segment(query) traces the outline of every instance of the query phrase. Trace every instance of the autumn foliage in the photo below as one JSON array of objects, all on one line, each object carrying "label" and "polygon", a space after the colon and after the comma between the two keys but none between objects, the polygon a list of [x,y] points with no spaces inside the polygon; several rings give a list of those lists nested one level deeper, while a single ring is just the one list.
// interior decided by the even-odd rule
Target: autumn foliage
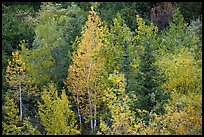
[{"label": "autumn foliage", "polygon": [[[100,8],[100,4],[94,3],[90,3],[90,8],[88,12],[82,11],[76,4],[72,3],[63,6],[60,4],[47,2],[42,4],[37,16],[33,17],[30,16],[28,22],[35,29],[35,37],[31,47],[28,49],[26,41],[22,41],[19,45],[20,49],[13,52],[8,60],[7,66],[5,70],[5,81],[4,85],[8,86],[6,91],[3,91],[2,116],[2,130],[4,135],[25,135],[77,135],[81,134],[90,135],[175,135],[202,135],[202,51],[201,34],[193,33],[194,26],[186,27],[183,17],[178,8],[168,3],[152,8],[150,12],[151,20],[149,22],[145,19],[138,15],[135,16],[135,22],[137,26],[133,32],[127,24],[122,15],[118,12],[110,25],[99,17],[104,13],[97,12]],[[76,21],[76,25],[72,23]]]}]

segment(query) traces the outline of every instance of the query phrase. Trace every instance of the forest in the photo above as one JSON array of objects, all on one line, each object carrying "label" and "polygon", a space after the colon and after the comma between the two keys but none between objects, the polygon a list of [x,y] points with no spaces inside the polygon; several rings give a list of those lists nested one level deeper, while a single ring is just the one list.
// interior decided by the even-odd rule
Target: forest
[{"label": "forest", "polygon": [[202,2],[2,2],[2,131],[2,135],[202,135]]}]

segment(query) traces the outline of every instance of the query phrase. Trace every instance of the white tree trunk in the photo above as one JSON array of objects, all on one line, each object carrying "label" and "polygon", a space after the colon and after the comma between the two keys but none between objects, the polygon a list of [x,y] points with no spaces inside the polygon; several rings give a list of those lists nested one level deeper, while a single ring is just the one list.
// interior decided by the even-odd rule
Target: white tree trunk
[{"label": "white tree trunk", "polygon": [[[93,118],[92,109],[91,96],[89,87],[86,88],[88,93],[89,106],[91,118],[91,129],[93,129]],[[89,63],[89,68],[87,78],[87,83],[88,83],[90,75],[92,64],[92,60],[90,64]]]},{"label": "white tree trunk", "polygon": [[93,129],[93,121],[92,116],[93,116],[92,112],[92,108],[91,99],[90,92],[89,88],[87,88],[88,94],[89,106],[91,118],[91,129]]},{"label": "white tree trunk", "polygon": [[78,113],[80,124],[80,130],[82,127],[82,121],[80,113],[79,105],[78,92],[77,90],[77,107]]},{"label": "white tree trunk", "polygon": [[94,129],[96,126],[96,105],[94,105]]},{"label": "white tree trunk", "polygon": [[22,111],[22,103],[21,90],[21,83],[19,81],[19,90],[20,94],[19,92],[20,96],[19,98],[20,102],[20,121],[22,121],[22,114],[23,116]]},{"label": "white tree trunk", "polygon": [[19,83],[18,82],[19,90],[19,94],[20,108],[20,120],[21,122],[23,118],[21,117],[23,117],[22,106],[22,100],[21,91],[22,93],[21,88],[21,84],[20,79],[19,72],[16,73],[18,73],[18,77]]}]

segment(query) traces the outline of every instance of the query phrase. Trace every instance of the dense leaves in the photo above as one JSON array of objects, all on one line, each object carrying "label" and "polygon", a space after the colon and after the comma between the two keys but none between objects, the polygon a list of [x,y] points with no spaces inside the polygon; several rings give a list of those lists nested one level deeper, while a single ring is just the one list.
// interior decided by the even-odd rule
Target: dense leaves
[{"label": "dense leaves", "polygon": [[[166,3],[136,2],[132,3],[118,2],[47,2],[33,3],[29,2],[21,3],[10,3],[2,3],[2,40],[3,44],[2,55],[2,134],[7,135],[69,135],[74,134],[97,135],[172,135],[182,135],[187,134],[202,135],[202,29],[202,21],[199,3]],[[194,12],[193,7],[197,7]]]},{"label": "dense leaves", "polygon": [[66,95],[65,92],[66,91],[62,91],[61,97],[58,97],[58,93],[53,83],[50,83],[48,87],[49,88],[44,88],[42,95],[43,104],[39,102],[38,108],[39,106],[39,114],[42,125],[45,127],[46,133],[47,134],[58,135],[62,135],[79,134],[79,130],[78,132],[77,127],[75,124],[74,116],[74,112],[70,109],[70,105]]},{"label": "dense leaves", "polygon": [[40,133],[37,129],[37,127],[34,127],[31,123],[29,119],[30,118],[25,118],[23,122],[20,120],[20,116],[18,114],[18,108],[15,103],[14,99],[8,96],[6,96],[5,103],[2,109],[4,113],[3,112],[4,119],[2,120],[7,122],[2,122],[2,127],[3,131],[2,134],[5,135],[22,135],[20,134],[28,135],[32,135],[34,134],[39,135]]},{"label": "dense leaves", "polygon": [[82,116],[86,121],[86,122],[90,121],[92,123],[90,124],[92,129],[96,126],[96,111],[98,107],[99,103],[98,99],[97,99],[100,95],[101,94],[99,82],[101,78],[103,69],[103,57],[99,54],[99,50],[104,46],[101,40],[104,34],[103,33],[103,28],[100,19],[96,14],[93,7],[92,7],[90,12],[89,13],[88,19],[86,23],[80,40],[78,44],[78,48],[76,52],[74,52],[73,59],[73,64],[70,65],[68,72],[68,77],[66,81],[65,82],[71,91],[74,96],[75,100],[77,104],[77,108],[79,117],[80,124],[82,120]]}]

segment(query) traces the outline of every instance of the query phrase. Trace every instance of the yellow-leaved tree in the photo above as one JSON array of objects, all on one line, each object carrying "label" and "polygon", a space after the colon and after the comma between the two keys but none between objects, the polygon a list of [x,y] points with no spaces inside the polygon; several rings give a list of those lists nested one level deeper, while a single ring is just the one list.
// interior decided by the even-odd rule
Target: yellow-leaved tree
[{"label": "yellow-leaved tree", "polygon": [[6,71],[6,80],[9,84],[9,88],[5,99],[5,103],[3,106],[3,134],[39,134],[39,131],[30,124],[29,119],[30,118],[24,118],[23,115],[23,111],[22,92],[26,92],[25,83],[26,85],[25,68],[25,63],[22,61],[18,51],[14,52],[12,52],[12,56],[10,60],[8,61],[8,65]]},{"label": "yellow-leaved tree", "polygon": [[61,97],[58,97],[58,93],[56,88],[53,83],[50,83],[48,88],[44,88],[44,90],[42,94],[42,97],[43,103],[40,102],[38,103],[40,120],[41,120],[41,124],[45,127],[46,133],[46,134],[57,135],[65,135],[78,134],[80,133],[76,124],[74,111],[73,113],[72,109],[71,111],[70,104],[64,90],[62,92]]},{"label": "yellow-leaved tree", "polygon": [[2,107],[2,113],[3,117],[2,122],[2,134],[5,135],[39,135],[40,133],[37,128],[33,126],[30,122],[30,118],[24,118],[23,123],[22,121],[18,121],[20,120],[20,116],[18,114],[18,108],[16,104],[14,99],[8,95],[5,98],[5,103]]},{"label": "yellow-leaved tree", "polygon": [[24,120],[23,119],[23,112],[22,97],[22,93],[24,90],[23,85],[24,85],[26,81],[25,80],[25,64],[21,59],[17,50],[16,52],[12,52],[12,56],[11,60],[8,61],[8,65],[6,71],[6,81],[8,82],[9,86],[9,90],[8,90],[10,94],[14,96],[16,103],[19,98],[19,107],[20,121]]},{"label": "yellow-leaved tree", "polygon": [[65,79],[65,83],[70,91],[72,92],[74,99],[76,103],[78,115],[79,119],[80,127],[82,127],[82,119],[85,119],[85,124],[90,123],[90,126],[92,130],[97,126],[97,109],[99,106],[100,99],[99,99],[102,93],[100,89],[100,84],[101,78],[103,74],[103,66],[104,62],[103,57],[100,53],[101,48],[105,46],[104,45],[102,41],[102,39],[104,36],[104,28],[100,19],[96,14],[93,7],[91,7],[91,11],[89,11],[88,19],[84,27],[81,38],[75,43],[79,44],[77,45],[77,49],[73,55],[72,59],[73,63],[70,66],[68,70],[68,76],[66,80]]},{"label": "yellow-leaved tree", "polygon": [[[110,85],[104,92],[105,93],[102,99],[107,105],[107,106],[109,110],[105,116],[100,117],[100,129],[97,134],[108,135],[134,135],[145,134],[144,128],[144,124],[142,120],[143,119],[136,119],[135,114],[135,112],[130,110],[130,108],[128,104],[130,98],[126,95],[125,91],[126,83],[125,75],[116,71],[112,74],[110,74],[108,79],[111,84]],[[139,113],[143,113],[144,112],[138,109]]]},{"label": "yellow-leaved tree", "polygon": [[18,107],[15,105],[14,100],[15,99],[9,98],[7,95],[5,98],[5,103],[2,108],[3,112],[3,119],[2,123],[3,131],[2,135],[3,134],[17,135],[20,134],[22,128],[21,127],[17,127],[18,122],[20,118],[20,116],[18,114]]},{"label": "yellow-leaved tree", "polygon": [[[157,116],[154,119],[155,123],[157,123],[154,133],[163,134],[202,134],[202,102],[201,104],[202,98],[202,69],[199,65],[194,58],[192,53],[189,48],[182,47],[178,47],[173,53],[169,53],[162,57],[156,62],[159,66],[160,70],[166,75],[167,79],[163,85],[162,85],[164,89],[171,93],[171,98],[165,108],[168,113],[163,116]],[[157,128],[161,125],[165,126],[161,128]]]}]

